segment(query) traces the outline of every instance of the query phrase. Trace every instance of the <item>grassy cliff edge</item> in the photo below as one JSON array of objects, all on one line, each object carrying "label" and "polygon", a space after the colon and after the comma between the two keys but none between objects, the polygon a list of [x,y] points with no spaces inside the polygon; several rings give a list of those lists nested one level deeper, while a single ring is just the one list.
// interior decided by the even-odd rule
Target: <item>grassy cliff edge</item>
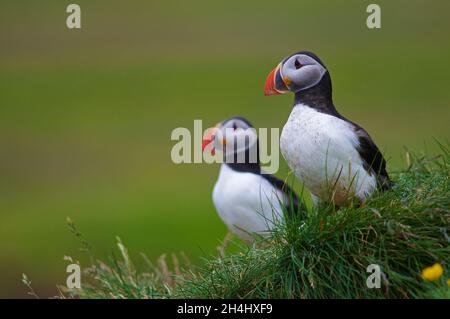
[{"label": "grassy cliff edge", "polygon": [[[62,296],[81,298],[450,298],[448,283],[449,274],[450,212],[449,162],[450,154],[448,147],[442,147],[443,154],[435,157],[415,157],[407,169],[392,174],[395,184],[392,190],[375,195],[362,207],[348,207],[337,211],[332,207],[323,207],[309,211],[306,218],[294,216],[278,226],[269,239],[259,239],[256,245],[249,247],[240,244],[238,251],[207,257],[201,267],[190,266],[188,261],[180,262],[174,254],[169,266],[164,255],[154,265],[143,255],[146,266],[143,271],[137,271],[120,239],[118,241],[119,259],[113,256],[106,262],[96,261],[92,255],[92,266],[84,271],[81,289],[65,290]],[[437,263],[443,267],[445,273],[434,281],[427,281],[420,275],[423,268]],[[366,281],[371,273],[366,270],[369,265],[378,265],[381,272],[380,288],[368,288]]]}]

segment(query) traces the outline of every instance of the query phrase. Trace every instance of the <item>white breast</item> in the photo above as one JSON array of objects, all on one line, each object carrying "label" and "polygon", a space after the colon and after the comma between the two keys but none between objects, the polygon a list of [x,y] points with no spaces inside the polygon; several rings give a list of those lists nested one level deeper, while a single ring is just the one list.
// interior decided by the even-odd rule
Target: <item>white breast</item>
[{"label": "white breast", "polygon": [[319,112],[303,104],[299,104],[294,107],[288,120],[283,129],[280,140],[281,151],[288,164],[295,174],[305,185],[313,195],[325,201],[333,201],[338,205],[343,205],[351,198],[356,197],[363,201],[376,189],[376,181],[375,176],[371,176],[363,167],[363,162],[357,150],[359,143],[358,138],[349,123],[334,116]]},{"label": "white breast", "polygon": [[279,202],[284,200],[282,193],[271,185],[266,179],[259,175],[251,173],[238,172],[233,170],[225,164],[222,164],[218,180],[215,185],[213,193],[213,201],[219,215],[230,230],[241,238],[248,241],[252,241],[251,233],[268,234],[268,231],[277,223],[282,221],[283,211]]}]

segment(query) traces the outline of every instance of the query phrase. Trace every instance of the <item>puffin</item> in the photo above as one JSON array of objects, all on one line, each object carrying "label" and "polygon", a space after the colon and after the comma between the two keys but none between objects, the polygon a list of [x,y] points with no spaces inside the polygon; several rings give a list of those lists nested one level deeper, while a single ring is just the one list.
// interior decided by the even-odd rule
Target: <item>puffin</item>
[{"label": "puffin", "polygon": [[345,206],[355,202],[363,205],[368,198],[378,190],[383,191],[391,188],[392,183],[386,170],[386,162],[378,148],[368,133],[359,125],[346,118],[338,112],[333,102],[331,77],[329,71],[319,57],[312,52],[300,51],[289,56],[280,62],[268,75],[265,83],[264,90],[265,95],[284,94],[290,92],[294,93],[294,101],[292,110],[289,117],[282,130],[280,138],[280,150],[288,165],[295,175],[311,193],[313,203],[317,205],[324,202],[331,203],[338,207]]},{"label": "puffin", "polygon": [[218,214],[231,233],[248,243],[255,242],[255,234],[265,237],[269,236],[273,228],[284,220],[285,214],[297,214],[300,205],[300,201],[292,189],[283,181],[272,175],[266,173],[261,169],[259,155],[259,143],[256,131],[248,120],[242,117],[233,117],[219,123],[204,134],[202,145],[202,152],[209,152],[214,155],[216,151],[220,151],[221,165],[219,175],[214,187],[212,195],[213,202]]}]

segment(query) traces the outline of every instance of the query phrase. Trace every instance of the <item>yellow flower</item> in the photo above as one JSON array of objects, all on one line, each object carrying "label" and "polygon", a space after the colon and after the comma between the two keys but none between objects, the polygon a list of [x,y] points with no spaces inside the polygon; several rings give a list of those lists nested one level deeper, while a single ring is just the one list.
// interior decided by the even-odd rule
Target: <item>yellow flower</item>
[{"label": "yellow flower", "polygon": [[447,280],[447,284],[450,288],[450,278],[448,279]]},{"label": "yellow flower", "polygon": [[430,281],[434,281],[439,279],[442,276],[443,272],[443,267],[438,263],[436,263],[432,266],[424,268],[421,275],[423,279]]}]

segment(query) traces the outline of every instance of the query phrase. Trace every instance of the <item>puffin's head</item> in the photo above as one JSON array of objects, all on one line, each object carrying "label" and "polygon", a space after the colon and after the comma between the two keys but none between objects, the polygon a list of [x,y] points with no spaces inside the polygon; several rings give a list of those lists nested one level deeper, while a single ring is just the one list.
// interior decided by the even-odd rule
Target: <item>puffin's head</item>
[{"label": "puffin's head", "polygon": [[202,150],[204,151],[209,150],[213,156],[216,150],[222,151],[224,154],[224,159],[227,161],[233,159],[235,159],[236,155],[241,156],[247,161],[249,160],[245,154],[251,153],[250,150],[255,150],[255,154],[257,154],[258,137],[255,130],[249,121],[241,117],[233,117],[231,118],[219,123],[213,128],[208,131],[203,138],[202,145]]},{"label": "puffin's head", "polygon": [[278,64],[278,66],[270,72],[266,80],[264,91],[265,95],[283,94],[290,92],[297,93],[314,87],[321,83],[322,79],[327,79],[329,82],[329,75],[325,66],[319,58],[313,53],[305,51],[301,51],[288,57]]}]

